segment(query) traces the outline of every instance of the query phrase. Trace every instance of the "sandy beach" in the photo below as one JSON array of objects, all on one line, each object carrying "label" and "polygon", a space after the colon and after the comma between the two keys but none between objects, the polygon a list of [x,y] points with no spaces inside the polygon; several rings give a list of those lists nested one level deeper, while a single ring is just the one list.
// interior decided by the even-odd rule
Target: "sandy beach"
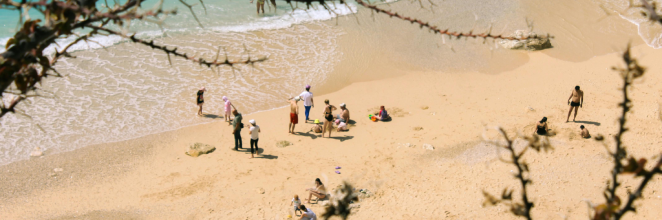
[{"label": "sandy beach", "polygon": [[[495,75],[472,72],[460,74],[433,72],[406,72],[403,76],[352,84],[338,91],[315,97],[317,106],[311,112],[313,118],[321,118],[322,100],[329,99],[334,104],[346,103],[354,123],[347,132],[333,132],[333,138],[322,138],[308,131],[313,124],[299,123],[296,135],[287,135],[288,108],[282,108],[243,116],[244,120],[255,119],[262,130],[260,138],[260,156],[252,160],[246,149],[234,152],[230,126],[220,118],[208,119],[215,122],[125,141],[92,146],[69,152],[16,162],[0,168],[0,211],[5,219],[285,219],[290,210],[289,201],[295,193],[305,199],[305,189],[313,186],[313,180],[318,177],[331,190],[346,180],[357,188],[366,189],[375,194],[361,201],[349,219],[516,219],[505,206],[483,207],[482,190],[498,195],[503,188],[520,189],[511,174],[513,167],[497,160],[495,147],[483,144],[481,137],[485,126],[502,126],[511,133],[532,133],[535,121],[548,116],[550,125],[558,134],[550,139],[555,151],[527,154],[533,181],[529,193],[535,204],[533,215],[536,219],[585,219],[588,214],[587,202],[602,203],[601,195],[612,165],[604,148],[593,140],[579,138],[579,125],[586,125],[593,135],[602,134],[609,138],[616,130],[620,80],[610,67],[621,63],[618,54],[611,53],[580,62],[561,61],[542,53],[531,53],[529,62],[514,70]],[[643,45],[633,48],[635,55],[649,70],[643,80],[636,82],[633,90],[634,110],[627,125],[632,129],[625,137],[630,154],[649,157],[659,152],[659,107],[662,63],[657,62],[662,56],[662,52]],[[660,177],[656,177],[646,190],[636,214],[628,214],[628,219],[654,219],[661,216]],[[575,85],[581,85],[586,97],[576,122],[564,123],[567,111],[566,99]],[[195,158],[183,154],[195,141],[217,147],[214,152]],[[394,117],[392,122],[371,122],[366,116],[384,104]],[[626,177],[622,183],[626,189],[638,182]],[[320,215],[323,209],[321,204],[311,204],[312,209]],[[291,142],[291,146],[277,147],[276,143],[285,140]],[[244,128],[244,147],[248,146],[248,133]],[[434,145],[434,150],[423,149],[424,144]],[[341,174],[334,173],[335,166],[341,166]]]},{"label": "sandy beach", "polygon": [[[417,17],[453,30],[476,33],[494,28],[495,33],[509,34],[525,28],[532,20],[537,34],[553,34],[552,48],[539,51],[508,50],[493,41],[442,38],[403,21],[375,15],[361,8],[357,13],[329,21],[326,17],[306,20],[285,20],[285,13],[253,18],[247,26],[265,25],[269,28],[242,31],[196,30],[189,33],[174,32],[154,39],[159,44],[181,46],[182,50],[204,57],[214,57],[219,45],[226,45],[231,58],[245,58],[245,49],[257,56],[269,56],[268,63],[213,70],[179,59],[168,65],[166,55],[128,43],[114,43],[106,49],[75,51],[76,59],[64,59],[57,67],[72,77],[52,80],[43,87],[59,95],[60,99],[36,99],[25,111],[35,117],[29,120],[11,115],[1,121],[0,176],[0,219],[38,219],[57,220],[80,219],[255,219],[286,220],[292,213],[290,202],[295,193],[303,200],[318,177],[330,192],[345,182],[370,194],[356,203],[348,219],[517,219],[506,205],[485,206],[483,192],[498,195],[507,187],[519,199],[521,186],[513,176],[516,168],[499,160],[497,148],[482,139],[499,137],[491,127],[500,126],[512,137],[533,134],[537,121],[546,116],[554,135],[549,138],[554,150],[547,152],[528,151],[524,158],[531,171],[528,195],[534,204],[533,219],[587,219],[591,211],[588,205],[604,203],[603,191],[609,180],[613,161],[601,143],[579,137],[580,126],[584,124],[593,136],[604,135],[609,146],[613,146],[622,98],[622,81],[612,67],[624,65],[620,53],[630,41],[634,57],[648,70],[643,78],[635,81],[631,93],[634,108],[628,116],[625,145],[632,156],[650,158],[661,154],[662,127],[662,51],[654,27],[627,19],[632,15],[615,15],[625,7],[618,1],[467,0],[463,1],[441,1],[438,14],[428,13],[415,2],[402,1],[379,5]],[[311,84],[315,102],[310,118],[323,120],[324,99],[336,106],[345,102],[350,112],[349,132],[333,132],[329,139],[311,131],[312,122],[305,123],[303,102],[299,102],[300,114],[295,134],[288,134],[289,111],[287,98],[300,94],[306,84]],[[258,157],[251,158],[248,129],[242,129],[243,149],[235,151],[231,125],[224,121],[221,98],[226,94],[243,114],[244,124],[253,118],[261,128]],[[638,212],[625,215],[628,220],[662,219],[662,177],[656,175],[643,193],[643,199],[635,203]],[[576,121],[566,122],[568,96],[577,84],[586,93]],[[206,85],[204,117],[194,116],[193,91]],[[194,142],[215,146],[215,151],[195,158],[184,154]],[[394,119],[388,122],[373,122],[367,118],[383,104]],[[621,199],[639,183],[640,179],[622,175]],[[46,152],[40,157],[27,157],[32,146],[43,146]],[[321,216],[326,200],[305,205]],[[237,28],[239,20],[228,23],[220,28]],[[291,22],[272,28],[278,22]]]}]

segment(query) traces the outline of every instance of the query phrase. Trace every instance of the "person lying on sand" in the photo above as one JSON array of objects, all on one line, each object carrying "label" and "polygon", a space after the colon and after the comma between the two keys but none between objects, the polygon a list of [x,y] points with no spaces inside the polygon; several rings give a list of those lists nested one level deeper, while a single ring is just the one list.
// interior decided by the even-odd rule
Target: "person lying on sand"
[{"label": "person lying on sand", "polygon": [[348,131],[347,124],[348,123],[343,122],[339,119],[338,118],[335,122],[337,126],[337,132],[346,131]]},{"label": "person lying on sand", "polygon": [[303,211],[303,213],[299,219],[302,220],[317,220],[316,214],[309,208],[305,207],[303,204],[298,207]]},{"label": "person lying on sand", "polygon": [[315,125],[311,128],[311,132],[312,131],[316,133],[322,133],[323,129],[321,125],[320,126],[320,121],[317,119],[314,120]]},{"label": "person lying on sand", "polygon": [[580,127],[581,131],[580,132],[580,136],[583,138],[589,138],[591,137],[589,132],[588,129],[586,129],[584,125],[581,125]]},{"label": "person lying on sand", "polygon": [[300,99],[300,97],[298,95],[297,97],[289,99],[290,105],[290,123],[288,129],[288,133],[294,134],[294,129],[296,125],[297,123],[298,125],[298,112],[299,114],[298,102]]},{"label": "person lying on sand", "polygon": [[573,91],[572,91],[570,96],[568,100],[568,103],[570,106],[566,122],[568,122],[573,108],[575,109],[574,118],[573,116],[573,121],[575,121],[577,115],[578,109],[579,108],[583,106],[583,91],[579,89],[581,88],[577,85]]},{"label": "person lying on sand", "polygon": [[384,106],[380,106],[380,111],[374,116],[380,121],[386,121],[391,119],[390,115],[389,115]]},{"label": "person lying on sand", "polygon": [[534,132],[534,133],[540,135],[555,135],[550,131],[552,130],[548,128],[547,119],[548,118],[544,117],[536,124],[536,128]]},{"label": "person lying on sand", "polygon": [[313,189],[313,188],[306,189],[306,191],[309,191],[309,196],[307,200],[307,203],[311,204],[310,203],[312,196],[314,196],[318,198],[319,199],[317,200],[326,198],[326,189],[319,178],[316,178],[315,180],[316,188]]}]

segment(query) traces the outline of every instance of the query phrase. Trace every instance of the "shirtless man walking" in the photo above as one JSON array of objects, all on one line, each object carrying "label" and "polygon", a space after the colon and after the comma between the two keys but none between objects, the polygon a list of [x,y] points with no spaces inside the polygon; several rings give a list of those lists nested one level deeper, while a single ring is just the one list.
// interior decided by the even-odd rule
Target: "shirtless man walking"
[{"label": "shirtless man walking", "polygon": [[572,92],[568,100],[568,105],[569,103],[570,107],[566,121],[567,123],[574,107],[575,112],[574,114],[573,121],[575,121],[577,114],[578,108],[579,108],[583,106],[583,93],[582,89],[581,91],[579,86],[576,86],[574,90]]},{"label": "shirtless man walking", "polygon": [[298,112],[299,114],[298,102],[300,99],[301,98],[297,96],[297,97],[290,99],[290,110],[291,108],[290,117],[290,123],[288,129],[288,133],[294,134],[294,129],[296,124],[298,124]]}]

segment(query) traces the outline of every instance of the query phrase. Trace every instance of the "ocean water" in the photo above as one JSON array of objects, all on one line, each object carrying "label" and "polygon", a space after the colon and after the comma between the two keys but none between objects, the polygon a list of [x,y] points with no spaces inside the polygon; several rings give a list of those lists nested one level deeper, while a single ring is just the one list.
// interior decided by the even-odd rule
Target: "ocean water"
[{"label": "ocean water", "polygon": [[[55,66],[65,77],[47,79],[43,84],[42,98],[33,98],[19,107],[28,117],[17,114],[10,114],[0,119],[0,165],[26,159],[33,148],[40,147],[49,155],[73,150],[95,144],[120,141],[194,125],[222,120],[222,97],[227,96],[242,113],[247,114],[285,106],[285,99],[301,93],[303,85],[310,84],[317,95],[320,87],[330,91],[356,81],[375,79],[388,75],[391,69],[423,69],[453,72],[474,71],[493,73],[515,68],[528,60],[527,52],[504,50],[493,42],[470,39],[454,40],[433,35],[410,24],[380,15],[374,15],[350,3],[349,8],[338,6],[333,14],[318,7],[307,10],[294,10],[282,0],[275,9],[265,4],[266,15],[257,16],[255,5],[245,1],[225,0],[205,1],[207,12],[197,5],[194,10],[204,27],[200,27],[187,9],[174,0],[165,0],[164,9],[179,8],[177,15],[166,19],[164,29],[150,22],[133,22],[129,29],[140,37],[173,47],[194,56],[213,59],[221,47],[232,60],[267,56],[270,60],[253,66],[224,67],[210,69],[173,57],[171,66],[165,54],[131,43],[119,37],[95,37],[93,43],[80,43],[74,46],[76,59],[63,59]],[[558,1],[538,0],[433,0],[437,6],[421,8],[418,1],[403,1],[385,4],[380,7],[423,19],[452,30],[482,32],[492,28],[493,33],[508,35],[516,30],[527,29],[526,18],[535,23],[534,31],[543,34],[550,33],[557,37],[552,42],[555,48],[543,52],[557,58],[578,61],[613,51],[619,45],[625,45],[630,37],[639,37],[650,46],[660,48],[661,31],[656,26],[641,19],[636,12],[622,9],[627,0]],[[0,9],[0,51],[4,50],[5,41],[16,32],[17,13]],[[195,93],[202,86],[206,87],[204,111],[209,117],[196,117]],[[617,13],[617,20],[599,19],[604,13],[599,4]],[[148,0],[143,3],[145,8],[150,8],[158,1]],[[341,16],[339,25],[324,21]],[[65,45],[72,39],[60,39],[60,45]],[[370,73],[381,74],[377,76],[364,75]],[[30,17],[39,18],[33,11]]]},{"label": "ocean water", "polygon": [[[205,1],[207,13],[199,5],[194,9],[204,27],[200,27],[187,9],[168,0],[164,8],[179,7],[179,14],[166,19],[167,26],[162,31],[157,25],[147,22],[133,22],[130,28],[142,39],[152,39],[161,44],[178,47],[182,51],[212,60],[220,48],[224,49],[231,60],[246,59],[249,53],[254,57],[269,57],[268,61],[254,66],[239,66],[234,69],[225,67],[210,69],[174,57],[172,67],[165,54],[134,44],[115,36],[101,36],[93,39],[96,43],[79,43],[73,47],[77,59],[62,59],[55,67],[66,77],[48,79],[43,83],[42,97],[33,99],[19,107],[28,117],[17,114],[10,114],[0,119],[0,165],[27,158],[32,148],[39,147],[50,154],[68,151],[94,144],[119,141],[198,124],[221,120],[222,96],[228,96],[237,108],[245,114],[283,106],[287,98],[299,93],[306,84],[316,85],[324,81],[341,56],[335,39],[343,33],[338,29],[315,21],[326,20],[355,11],[356,7],[338,7],[334,14],[322,9],[298,10],[293,12],[291,6],[280,2],[275,11],[273,7],[265,6],[267,14],[258,16],[254,4],[244,1],[221,0],[217,1]],[[3,50],[6,39],[15,33],[16,15],[5,10],[0,10],[3,28],[0,32]],[[209,117],[196,117],[195,93],[202,86],[206,87],[204,111]],[[147,9],[156,2],[152,0],[142,3]],[[63,39],[58,42],[63,46],[72,39]],[[6,96],[5,101],[12,97]]]}]

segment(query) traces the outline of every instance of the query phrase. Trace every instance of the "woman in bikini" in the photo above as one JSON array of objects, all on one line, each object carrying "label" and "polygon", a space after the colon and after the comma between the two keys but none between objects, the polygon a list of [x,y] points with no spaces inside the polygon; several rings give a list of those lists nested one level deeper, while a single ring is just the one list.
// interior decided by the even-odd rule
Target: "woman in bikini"
[{"label": "woman in bikini", "polygon": [[539,135],[547,135],[549,130],[548,127],[547,122],[547,118],[545,117],[543,117],[541,121],[540,121],[536,124],[536,128],[535,133]]},{"label": "woman in bikini", "polygon": [[319,199],[317,200],[326,198],[326,194],[327,194],[325,186],[324,186],[319,178],[316,178],[315,182],[316,186],[313,190],[313,188],[306,189],[306,191],[309,191],[309,196],[306,202],[310,204],[311,199],[313,195],[317,197]]},{"label": "woman in bikini", "polygon": [[333,129],[333,121],[334,117],[333,116],[332,111],[338,109],[334,106],[329,104],[329,100],[327,98],[325,101],[326,106],[324,109],[324,110],[323,114],[326,121],[323,126],[322,137],[323,137],[327,130],[329,133],[328,137],[330,138],[331,137],[331,133]]},{"label": "woman in bikini", "polygon": [[198,115],[203,115],[202,110],[203,105],[204,103],[204,99],[203,95],[206,90],[205,87],[202,87],[197,93],[197,99],[196,97],[197,104],[199,107]]},{"label": "woman in bikini", "polygon": [[[265,0],[257,0],[257,12],[258,16],[260,13],[260,9],[262,9],[262,14],[264,14],[264,8]],[[250,3],[253,3],[253,0],[251,0]]]}]

